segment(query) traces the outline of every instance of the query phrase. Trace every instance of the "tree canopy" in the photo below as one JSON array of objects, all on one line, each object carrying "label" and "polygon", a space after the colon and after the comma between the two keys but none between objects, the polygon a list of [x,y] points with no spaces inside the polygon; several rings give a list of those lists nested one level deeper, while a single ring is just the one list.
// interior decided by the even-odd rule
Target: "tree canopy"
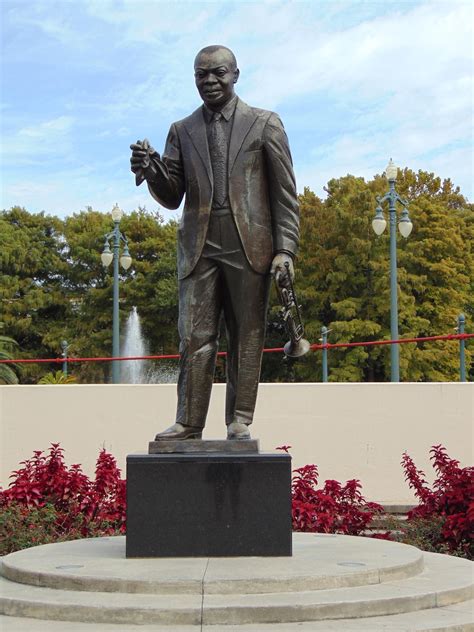
[{"label": "tree canopy", "polygon": [[[297,279],[310,338],[316,340],[322,324],[330,328],[329,342],[348,342],[364,340],[390,339],[389,230],[377,238],[371,226],[377,204],[376,197],[387,192],[387,182],[380,176],[367,183],[361,178],[347,176],[328,182],[328,198],[323,202],[307,188],[300,198],[302,240]],[[466,312],[472,325],[474,262],[473,231],[474,209],[448,179],[442,182],[432,174],[404,169],[397,179],[397,190],[409,203],[409,211],[414,227],[408,240],[397,234],[399,326],[399,336],[403,339],[453,333],[459,313]],[[450,341],[400,345],[401,380],[408,381],[456,380],[460,371],[456,345]],[[390,377],[390,346],[379,346],[330,352],[330,379],[336,381],[388,381]],[[298,370],[300,379],[308,379],[312,370],[301,363]]]},{"label": "tree canopy", "polygon": [[[41,358],[61,356],[61,340],[69,341],[69,356],[81,357],[110,356],[112,343],[112,277],[99,260],[105,235],[113,227],[111,216],[89,208],[63,219],[17,207],[0,212],[0,294],[2,333],[18,342],[14,356]],[[385,194],[388,182],[379,175],[369,182],[349,175],[329,181],[324,201],[306,187],[300,196],[301,218],[301,243],[297,261],[296,289],[303,311],[307,339],[318,342],[323,324],[330,329],[329,343],[390,339],[389,230],[377,238],[371,226],[377,204],[376,196]],[[397,235],[399,322],[399,335],[403,338],[453,333],[459,313],[466,313],[467,330],[471,332],[474,314],[474,208],[448,180],[442,181],[430,172],[399,171],[396,190],[409,201],[409,213],[415,228],[407,240]],[[176,221],[164,222],[160,214],[140,208],[123,218],[119,228],[126,234],[133,262],[128,272],[120,271],[120,313],[122,328],[132,307],[136,305],[151,354],[176,353],[178,348],[177,322],[178,308],[176,264]],[[458,349],[453,341],[400,345],[400,368],[402,381],[458,380],[459,370]],[[329,351],[330,381],[388,381],[390,377],[390,347],[382,346]],[[286,362],[281,354],[264,354],[262,381],[284,380],[321,381],[321,353],[311,352],[299,362]],[[281,347],[287,338],[279,319],[277,298],[273,291],[269,310],[267,347]],[[69,370],[82,382],[108,381],[109,363],[73,364]],[[20,383],[34,383],[54,366],[30,364],[20,366]],[[216,377],[223,377],[223,368],[220,364]],[[472,362],[468,347],[467,362]]]}]

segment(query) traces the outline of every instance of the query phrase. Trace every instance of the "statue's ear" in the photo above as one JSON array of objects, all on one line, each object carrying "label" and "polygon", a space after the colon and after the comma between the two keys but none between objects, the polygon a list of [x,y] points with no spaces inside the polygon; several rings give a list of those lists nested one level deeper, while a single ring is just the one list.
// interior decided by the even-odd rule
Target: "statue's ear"
[{"label": "statue's ear", "polygon": [[240,75],[240,71],[237,67],[236,70],[234,72],[234,77],[233,82],[234,84],[237,83],[238,80]]}]

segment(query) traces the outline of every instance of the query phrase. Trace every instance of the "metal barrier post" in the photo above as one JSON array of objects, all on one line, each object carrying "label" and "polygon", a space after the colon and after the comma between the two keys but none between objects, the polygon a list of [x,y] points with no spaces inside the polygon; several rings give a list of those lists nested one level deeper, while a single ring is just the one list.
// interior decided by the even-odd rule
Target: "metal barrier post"
[{"label": "metal barrier post", "polygon": [[67,377],[68,373],[67,361],[68,353],[68,348],[69,346],[67,341],[63,340],[61,343],[62,352],[62,356],[64,360],[62,367],[62,370],[65,377]]},{"label": "metal barrier post", "polygon": [[322,336],[321,340],[323,345],[322,354],[322,382],[328,382],[328,351],[326,346],[327,344],[327,337],[329,330],[324,326],[322,326],[321,331]]},{"label": "metal barrier post", "polygon": [[[459,347],[460,369],[460,381],[465,383],[466,379],[465,354],[465,340],[460,338],[459,343]],[[465,314],[460,314],[458,318],[458,327],[457,329],[459,334],[464,334],[465,330]]]}]

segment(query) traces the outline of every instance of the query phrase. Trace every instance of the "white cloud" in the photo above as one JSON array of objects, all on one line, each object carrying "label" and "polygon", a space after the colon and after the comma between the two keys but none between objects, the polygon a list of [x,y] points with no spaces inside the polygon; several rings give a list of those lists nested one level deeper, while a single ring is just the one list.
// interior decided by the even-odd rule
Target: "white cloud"
[{"label": "white cloud", "polygon": [[[144,113],[152,113],[156,116],[159,112],[160,119],[167,119],[170,123],[177,114],[177,110],[186,107],[190,110],[195,104],[195,99],[190,91],[180,94],[178,103],[177,94],[176,78],[168,74],[153,74],[140,83],[124,83],[118,87],[114,87],[107,99],[102,99],[100,103],[96,103],[96,107],[107,120],[111,122],[138,117],[143,117]],[[122,125],[120,129],[129,129]]]},{"label": "white cloud", "polygon": [[[155,73],[139,85],[126,87],[111,110],[122,115],[134,111],[154,109],[164,118],[176,115],[177,103],[191,111],[196,99],[189,66],[198,47],[214,41],[226,42],[236,51],[242,71],[240,94],[250,103],[272,109],[291,107],[296,111],[301,100],[314,103],[316,109],[331,109],[335,103],[364,114],[342,122],[356,143],[377,142],[380,153],[387,154],[387,145],[401,146],[399,152],[413,159],[467,137],[470,133],[472,102],[472,7],[467,3],[433,3],[392,5],[392,10],[344,28],[330,28],[325,14],[328,4],[286,3],[257,3],[207,4],[205,12],[201,3],[190,5],[162,3],[144,3],[139,11],[135,2],[126,1],[114,12],[103,2],[89,2],[89,9],[102,19],[126,24],[126,40],[141,41],[148,52],[145,63],[161,68],[159,76]],[[336,22],[348,7],[347,3],[333,3],[331,19]],[[316,110],[313,118],[307,119],[307,125],[318,132],[319,118]],[[174,34],[163,50],[162,35],[167,29]],[[152,23],[155,36],[149,38],[143,31]],[[347,161],[333,163],[336,175]],[[185,11],[187,20],[181,19]]]},{"label": "white cloud", "polygon": [[[207,26],[207,19],[216,11],[212,7],[212,3],[200,2],[159,2],[128,0],[123,0],[119,3],[115,0],[85,0],[84,5],[89,15],[121,28],[121,38],[117,45],[126,45],[131,42],[138,42],[142,44],[163,44],[163,34],[170,39],[190,33],[195,33]],[[173,33],[173,38],[168,37]]]},{"label": "white cloud", "polygon": [[[423,5],[405,13],[391,13],[340,31],[313,32],[312,28],[298,26],[297,5],[293,5],[293,14],[287,13],[287,38],[283,45],[262,46],[257,60],[258,68],[252,76],[252,84],[248,88],[253,101],[263,94],[276,107],[290,95],[297,97],[318,93],[340,95],[351,101],[379,98],[381,94],[409,94],[414,90],[421,92],[427,87],[431,92],[442,89],[454,79],[471,76],[472,36],[472,11],[469,5],[454,2]],[[269,23],[269,38],[276,37],[280,32],[273,19]]]},{"label": "white cloud", "polygon": [[87,33],[82,33],[77,29],[72,16],[68,16],[67,12],[63,13],[61,3],[55,2],[50,0],[45,2],[44,1],[36,0],[35,4],[30,2],[18,5],[10,9],[4,14],[8,16],[9,24],[23,29],[27,26],[40,30],[47,37],[57,41],[61,44],[68,47],[74,46],[84,48],[87,37]]},{"label": "white cloud", "polygon": [[19,130],[18,135],[21,137],[41,140],[43,142],[53,135],[56,139],[59,136],[63,136],[69,132],[74,120],[71,116],[61,116],[54,119],[41,123],[37,126],[26,127]]},{"label": "white cloud", "polygon": [[17,164],[37,164],[66,155],[71,151],[71,135],[75,120],[72,116],[60,116],[52,119],[20,128],[15,132],[9,132],[4,135],[1,148],[4,159],[9,162],[4,165],[10,168]]},{"label": "white cloud", "polygon": [[[248,101],[255,101],[261,92],[269,108],[283,106],[290,93],[294,98],[294,110],[298,108],[298,99],[315,103],[314,118],[304,116],[308,132],[321,132],[320,121],[333,106],[341,106],[348,115],[321,145],[313,146],[308,142],[305,155],[296,156],[298,181],[301,187],[314,184],[319,193],[327,180],[348,173],[369,177],[382,171],[391,154],[403,165],[416,169],[443,169],[443,177],[449,177],[461,184],[465,195],[472,197],[472,160],[458,162],[461,156],[467,157],[472,146],[472,7],[464,3],[430,3],[403,13],[392,13],[338,32],[327,32],[314,40],[313,45],[300,34],[290,37],[289,52],[273,50],[271,59],[259,58],[259,71],[253,76]],[[306,60],[292,71],[293,59]],[[321,118],[319,109],[326,113]],[[453,151],[452,145],[461,147]]]},{"label": "white cloud", "polygon": [[[88,204],[107,210],[117,200],[129,211],[138,204],[154,204],[143,186],[136,190],[128,166],[128,142],[147,135],[160,152],[170,123],[192,111],[200,102],[193,82],[192,65],[197,49],[220,41],[235,50],[242,73],[237,92],[250,104],[279,111],[283,117],[293,150],[299,187],[310,186],[322,195],[322,186],[331,178],[351,173],[369,178],[383,170],[390,155],[402,166],[437,171],[461,185],[464,195],[472,196],[469,151],[472,140],[472,6],[465,2],[284,2],[163,2],[132,0],[87,0],[74,4],[37,1],[30,9],[16,9],[16,25],[36,27],[48,41],[63,41],[65,51],[81,39],[74,58],[74,89],[70,88],[71,59],[45,55],[49,64],[54,57],[59,81],[52,89],[39,123],[29,123],[39,118],[9,92],[4,149],[8,157],[9,191],[16,193],[14,203],[32,199],[29,208],[67,209],[67,213]],[[16,165],[43,165],[40,176],[31,169],[28,178],[32,190],[15,188],[14,181],[23,181],[25,174],[14,175]],[[39,44],[35,51],[41,59],[44,51]],[[72,116],[53,116],[51,112],[68,113]],[[20,46],[20,57],[31,53]],[[27,73],[20,81],[28,82]]]},{"label": "white cloud", "polygon": [[[54,214],[62,217],[72,214],[90,206],[101,212],[109,212],[117,202],[125,212],[129,213],[141,206],[145,206],[150,210],[159,208],[155,201],[150,197],[146,185],[142,184],[138,189],[135,185],[134,176],[129,170],[125,160],[121,157],[111,157],[106,161],[97,161],[71,168],[63,167],[53,172],[23,179],[17,179],[3,187],[0,208],[8,208],[17,204],[25,207],[31,212],[39,212],[44,210],[49,214]],[[160,208],[160,213],[168,220],[175,217],[180,213]],[[115,172],[118,177],[112,177]]]}]

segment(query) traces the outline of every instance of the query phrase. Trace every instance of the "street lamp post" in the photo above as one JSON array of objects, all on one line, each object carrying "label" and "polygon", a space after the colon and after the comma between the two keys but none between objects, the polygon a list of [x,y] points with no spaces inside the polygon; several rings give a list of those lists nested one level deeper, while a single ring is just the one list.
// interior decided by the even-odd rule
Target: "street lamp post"
[{"label": "street lamp post", "polygon": [[61,343],[63,361],[63,365],[62,370],[65,377],[67,377],[68,373],[68,368],[67,363],[69,343],[65,340],[64,339]]},{"label": "street lamp post", "polygon": [[[130,267],[132,260],[128,248],[128,242],[126,237],[120,232],[119,225],[123,215],[123,211],[116,204],[112,210],[112,218],[114,222],[114,230],[105,235],[104,249],[101,255],[101,259],[104,267],[108,267],[113,260],[113,334],[112,357],[119,357],[120,336],[119,325],[119,258],[120,246],[121,240],[124,244],[123,253],[120,259],[121,266],[126,270]],[[112,361],[112,383],[120,383],[119,361]],[[113,252],[111,251],[109,240],[113,238]]]},{"label": "street lamp post", "polygon": [[[398,303],[396,233],[397,216],[396,209],[396,203],[400,202],[404,207],[398,224],[400,232],[404,238],[408,237],[412,231],[413,225],[409,217],[408,210],[408,203],[398,195],[395,189],[395,183],[398,169],[390,159],[385,174],[389,183],[389,191],[382,197],[377,197],[378,205],[376,209],[376,214],[372,224],[373,229],[376,234],[380,235],[384,232],[387,223],[384,217],[383,212],[382,205],[385,201],[389,201],[390,241],[390,290],[391,302],[390,307],[391,339],[395,341],[398,340]],[[396,343],[391,343],[391,382],[400,382],[399,367],[399,345]]]}]

